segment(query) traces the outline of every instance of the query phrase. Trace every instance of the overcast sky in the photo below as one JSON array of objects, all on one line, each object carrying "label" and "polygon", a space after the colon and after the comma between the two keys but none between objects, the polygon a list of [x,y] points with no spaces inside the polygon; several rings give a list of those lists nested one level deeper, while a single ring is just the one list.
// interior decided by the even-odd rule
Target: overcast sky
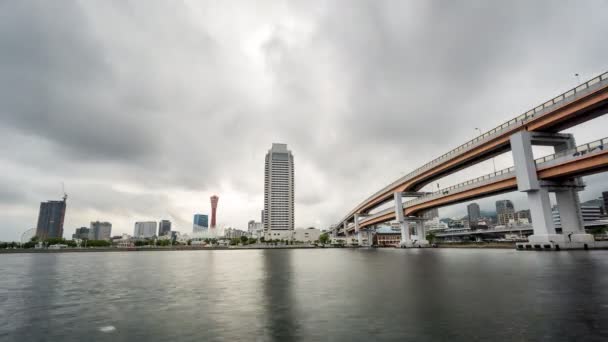
[{"label": "overcast sky", "polygon": [[[35,227],[40,201],[61,198],[63,181],[69,196],[64,230],[67,237],[93,220],[112,221],[114,234],[132,233],[134,221],[170,219],[179,231],[191,231],[193,213],[209,213],[209,195],[219,194],[218,224],[245,228],[249,219],[259,219],[263,203],[264,155],[274,142],[286,143],[294,154],[296,183],[296,227],[327,227],[375,190],[476,135],[475,127],[487,130],[576,85],[575,72],[584,80],[608,70],[607,1],[507,1],[503,2],[413,1],[285,1],[0,1],[0,240],[16,240],[25,229]],[[605,116],[571,130],[581,144],[607,136],[608,121]],[[491,164],[485,163],[440,182],[442,186],[491,172]],[[608,177],[594,176],[583,197],[593,197],[608,188]],[[497,167],[508,167],[511,159],[507,155],[497,158]],[[457,215],[459,206],[442,209],[442,215]]]}]

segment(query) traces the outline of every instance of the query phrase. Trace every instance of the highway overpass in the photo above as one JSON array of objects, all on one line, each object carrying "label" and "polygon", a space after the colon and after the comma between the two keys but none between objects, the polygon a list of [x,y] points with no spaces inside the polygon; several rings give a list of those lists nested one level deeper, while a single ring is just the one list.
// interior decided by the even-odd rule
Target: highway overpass
[{"label": "highway overpass", "polygon": [[[555,230],[547,219],[548,191],[555,191],[561,203],[572,232],[581,234],[581,243],[588,242],[590,236],[585,236],[579,212],[577,191],[581,189],[580,176],[607,171],[606,139],[576,147],[572,136],[556,133],[592,119],[608,112],[608,73],[604,73],[550,100],[456,148],[400,178],[373,194],[354,208],[334,226],[333,234],[346,234],[357,233],[375,224],[397,219],[405,228],[407,220],[416,220],[422,228],[422,220],[415,216],[423,210],[452,204],[508,191],[519,190],[528,194],[533,220],[536,215],[535,236],[546,235],[544,239],[563,240],[563,237],[555,237]],[[471,166],[510,149],[513,153],[515,163],[514,167],[430,194],[417,192],[425,185],[434,180]],[[536,161],[532,159],[531,145],[553,146],[556,153]],[[389,201],[394,201],[395,208],[390,208],[370,215],[370,212]],[[403,196],[413,196],[418,198],[402,203]],[[403,242],[407,244],[409,233],[405,232]]]}]

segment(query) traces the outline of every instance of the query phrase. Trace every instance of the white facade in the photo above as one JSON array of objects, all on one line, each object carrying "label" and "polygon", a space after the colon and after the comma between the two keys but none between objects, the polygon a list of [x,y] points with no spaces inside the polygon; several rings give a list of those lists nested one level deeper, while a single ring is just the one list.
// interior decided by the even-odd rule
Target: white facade
[{"label": "white facade", "polygon": [[321,231],[318,229],[313,228],[309,228],[307,229],[295,229],[294,234],[294,240],[296,241],[309,242],[313,242],[319,240],[319,236],[321,235]]},{"label": "white facade", "polygon": [[265,158],[265,177],[264,210],[264,226],[265,238],[270,239],[292,239],[294,227],[294,162],[292,153],[287,148],[287,144],[279,144],[273,143]]},{"label": "white facade", "polygon": [[102,222],[96,221],[90,223],[90,227],[88,239],[91,240],[109,240],[111,236],[111,232],[112,224],[109,222]]},{"label": "white facade", "polygon": [[446,223],[439,221],[441,220],[437,217],[427,221],[424,224],[426,228],[430,231],[444,230],[448,229],[448,225]]},{"label": "white facade", "polygon": [[294,230],[272,230],[264,232],[264,236],[265,240],[293,240],[294,236]]},{"label": "white facade", "polygon": [[[592,206],[581,206],[580,211],[584,222],[591,222],[600,220],[601,216],[601,211],[600,207]],[[554,206],[552,209],[552,214],[553,222],[556,228],[562,228],[561,216],[558,207]]]},{"label": "white facade", "polygon": [[262,222],[255,222],[254,220],[250,220],[248,224],[248,232],[250,236],[255,238],[259,238],[263,236],[263,226]]},{"label": "white facade", "polygon": [[153,221],[149,221],[147,222],[135,222],[134,233],[134,237],[137,238],[147,238],[152,237],[156,235],[157,227],[157,222]]}]

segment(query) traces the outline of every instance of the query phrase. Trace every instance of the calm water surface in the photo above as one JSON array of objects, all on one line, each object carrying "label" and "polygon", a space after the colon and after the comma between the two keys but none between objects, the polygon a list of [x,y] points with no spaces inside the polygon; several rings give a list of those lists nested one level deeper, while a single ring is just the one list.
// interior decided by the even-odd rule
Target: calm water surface
[{"label": "calm water surface", "polygon": [[316,249],[303,250],[185,251],[0,255],[0,341],[317,341],[418,341],[459,340],[464,341],[509,340],[526,341],[591,340],[608,341],[608,251],[547,253],[504,250],[391,250]]}]

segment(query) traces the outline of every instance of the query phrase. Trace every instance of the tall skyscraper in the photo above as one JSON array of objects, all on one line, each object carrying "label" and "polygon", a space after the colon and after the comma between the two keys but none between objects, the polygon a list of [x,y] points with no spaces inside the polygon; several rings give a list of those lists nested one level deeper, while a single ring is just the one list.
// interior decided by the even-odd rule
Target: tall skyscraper
[{"label": "tall skyscraper", "polygon": [[604,191],[606,192],[602,192],[603,204],[603,210],[605,214],[608,214],[608,191]]},{"label": "tall skyscraper", "polygon": [[265,182],[264,205],[264,230],[266,239],[292,239],[294,227],[294,161],[292,153],[287,148],[287,144],[281,144],[273,143],[265,158]]},{"label": "tall skyscraper", "polygon": [[134,237],[139,238],[147,238],[152,237],[156,234],[157,228],[157,222],[153,221],[148,221],[146,222],[135,222],[134,233]]},{"label": "tall skyscraper", "polygon": [[216,226],[216,215],[219,198],[217,195],[214,195],[210,197],[212,213],[211,211],[211,228],[215,228]]},{"label": "tall skyscraper", "polygon": [[206,231],[209,227],[208,219],[208,215],[202,214],[196,214],[194,215],[193,226],[193,232],[201,232]]},{"label": "tall skyscraper", "polygon": [[515,213],[514,207],[513,203],[509,200],[496,200],[496,205],[497,221],[499,225],[506,225],[510,220],[515,218],[514,212]]},{"label": "tall skyscraper", "polygon": [[89,235],[88,240],[108,240],[111,238],[111,234],[112,224],[109,222],[104,222],[96,221],[90,223]]},{"label": "tall skyscraper", "polygon": [[467,206],[467,211],[468,215],[469,223],[471,227],[475,227],[478,225],[478,221],[481,216],[480,209],[479,205],[476,203],[472,203]]},{"label": "tall skyscraper", "polygon": [[171,230],[171,221],[167,220],[162,220],[159,222],[158,231],[158,236],[162,236],[169,235]]},{"label": "tall skyscraper", "polygon": [[36,236],[40,240],[44,240],[50,238],[63,238],[63,229],[66,207],[66,202],[67,196],[64,196],[63,201],[53,201],[41,202],[40,207],[38,221],[36,229]]}]

